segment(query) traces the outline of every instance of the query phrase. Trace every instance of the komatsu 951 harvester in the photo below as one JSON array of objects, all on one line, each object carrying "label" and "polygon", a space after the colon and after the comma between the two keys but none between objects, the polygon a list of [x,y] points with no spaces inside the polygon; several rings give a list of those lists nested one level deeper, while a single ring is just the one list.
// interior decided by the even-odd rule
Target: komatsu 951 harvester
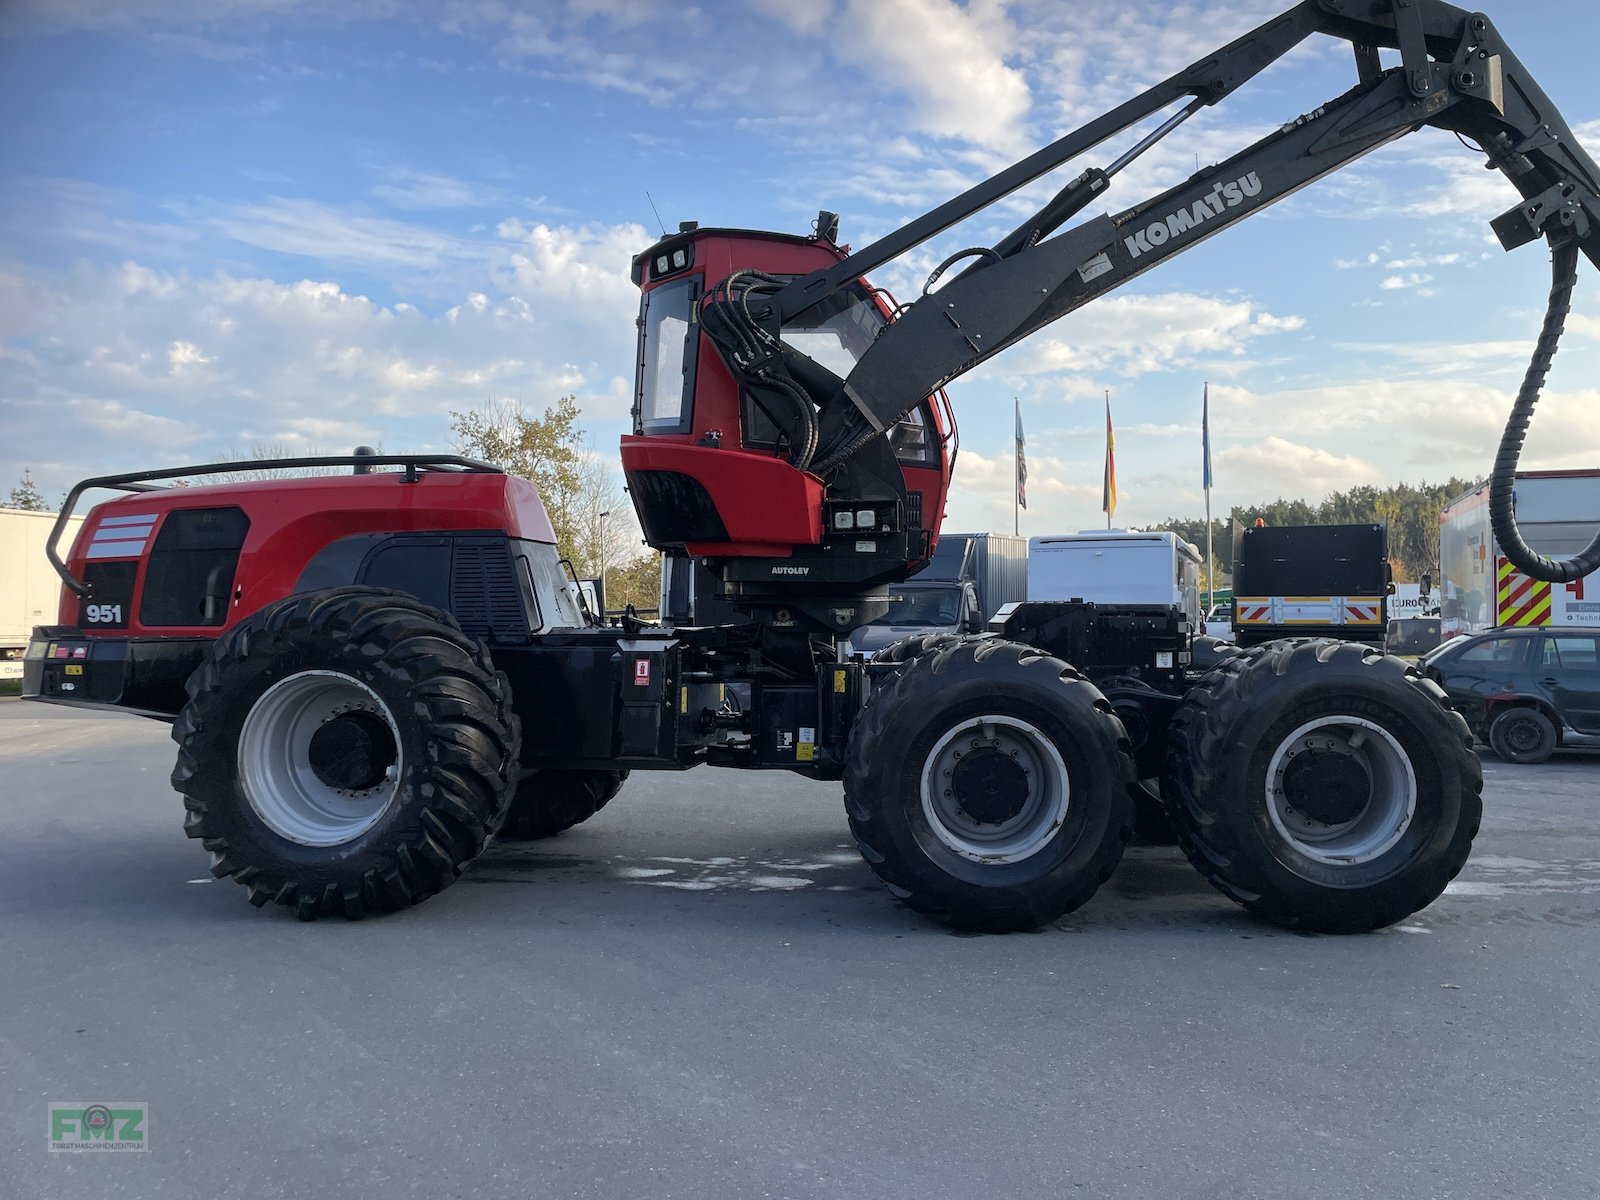
[{"label": "komatsu 951 harvester", "polygon": [[[446,456],[393,455],[201,465],[85,479],[61,517],[93,486],[123,493],[93,508],[59,571],[65,583],[58,625],[37,628],[25,665],[25,695],[37,700],[129,710],[172,721],[187,830],[257,904],[351,917],[413,905],[453,882],[494,838],[551,835],[594,814],[635,770],[710,767],[788,771],[842,783],[849,826],[869,867],[904,904],[959,928],[1002,931],[1048,923],[1086,902],[1119,862],[1140,797],[1159,797],[1184,853],[1216,888],[1261,916],[1303,930],[1362,931],[1398,921],[1435,900],[1465,861],[1479,824],[1481,778],[1465,724],[1408,664],[1361,644],[1304,638],[1234,650],[1198,636],[1197,615],[1178,607],[1032,601],[1003,608],[981,636],[943,635],[894,644],[867,661],[845,652],[849,633],[885,613],[893,589],[931,559],[951,482],[956,433],[944,385],[1024,337],[1380,146],[1427,125],[1457,133],[1507,179],[1508,210],[1492,226],[1506,249],[1546,240],[1555,277],[1543,331],[1493,472],[1498,540],[1510,559],[1539,579],[1582,576],[1600,559],[1596,543],[1571,560],[1540,559],[1517,536],[1509,495],[1523,433],[1558,338],[1580,256],[1600,265],[1600,171],[1487,17],[1435,0],[1304,0],[1280,16],[857,253],[839,248],[837,218],[825,211],[808,237],[687,225],[636,256],[632,274],[641,291],[634,432],[620,446],[626,481],[648,543],[710,571],[739,622],[697,627],[595,622],[577,607],[536,489],[485,464]],[[1131,207],[1081,218],[1129,163],[1310,36],[1320,33],[1354,46],[1354,86],[1228,158]],[[913,302],[898,305],[866,279],[875,268],[1122,134],[1105,166],[1083,166],[1036,214],[995,242],[951,257]],[[253,467],[346,466],[347,474],[205,486],[204,477]]]}]

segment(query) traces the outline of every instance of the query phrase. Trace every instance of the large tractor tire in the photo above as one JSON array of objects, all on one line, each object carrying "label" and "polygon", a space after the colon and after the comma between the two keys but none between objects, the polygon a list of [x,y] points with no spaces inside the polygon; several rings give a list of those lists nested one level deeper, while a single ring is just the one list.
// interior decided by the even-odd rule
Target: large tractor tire
[{"label": "large tractor tire", "polygon": [[1158,780],[1142,779],[1135,794],[1135,830],[1136,840],[1145,845],[1172,846],[1177,841]]},{"label": "large tractor tire", "polygon": [[484,646],[463,633],[452,617],[403,594],[367,588],[339,588],[285,599],[267,607],[224,635],[188,682],[189,700],[172,729],[179,748],[172,784],[185,797],[187,833],[212,853],[212,873],[246,886],[252,904],[279,903],[305,919],[338,914],[352,919],[417,903],[450,885],[477,856],[505,818],[517,772],[520,732],[506,679],[494,670]]},{"label": "large tractor tire", "polygon": [[1206,635],[1195,637],[1191,644],[1191,666],[1197,670],[1209,670],[1218,666],[1224,661],[1242,652],[1236,643]]},{"label": "large tractor tire", "polygon": [[525,777],[518,786],[499,836],[501,840],[535,840],[552,837],[593,817],[616,795],[629,775],[628,771],[582,770],[545,770]]},{"label": "large tractor tire", "polygon": [[875,690],[852,735],[843,779],[849,827],[874,873],[909,907],[959,929],[993,932],[1027,929],[1055,919],[1087,902],[1115,868],[1132,833],[1134,771],[1124,732],[1100,691],[1066,663],[1028,646],[992,639],[953,643],[912,658],[893,680]]},{"label": "large tractor tire", "polygon": [[1186,694],[1170,727],[1166,796],[1180,845],[1196,868],[1219,890],[1248,909],[1286,927],[1329,933],[1361,932],[1390,925],[1433,903],[1465,863],[1480,822],[1482,776],[1464,720],[1448,708],[1442,691],[1406,663],[1363,645],[1320,639],[1269,642],[1227,659]]},{"label": "large tractor tire", "polygon": [[872,661],[878,663],[904,663],[925,653],[963,642],[964,636],[945,632],[909,636],[889,644],[873,654]]}]

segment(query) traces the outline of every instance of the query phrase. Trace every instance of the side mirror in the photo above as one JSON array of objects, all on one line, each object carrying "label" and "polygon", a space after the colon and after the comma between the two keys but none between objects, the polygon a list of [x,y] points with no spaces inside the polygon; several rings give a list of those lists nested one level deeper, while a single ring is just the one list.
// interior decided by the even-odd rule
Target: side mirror
[{"label": "side mirror", "polygon": [[981,634],[984,630],[984,622],[982,616],[976,613],[968,613],[963,623],[963,631],[968,634]]}]

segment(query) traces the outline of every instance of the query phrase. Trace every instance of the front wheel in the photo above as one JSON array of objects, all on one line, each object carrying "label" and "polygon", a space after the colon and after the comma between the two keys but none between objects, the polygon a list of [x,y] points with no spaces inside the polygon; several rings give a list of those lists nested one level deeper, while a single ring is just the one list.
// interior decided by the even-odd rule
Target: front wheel
[{"label": "front wheel", "polygon": [[1530,707],[1516,707],[1504,710],[1495,717],[1488,729],[1488,743],[1500,758],[1513,764],[1532,765],[1544,762],[1551,756],[1557,743],[1555,726],[1543,712]]},{"label": "front wheel", "polygon": [[1266,643],[1224,661],[1185,696],[1169,730],[1169,811],[1181,846],[1195,867],[1223,893],[1278,924],[1323,932],[1358,932],[1387,926],[1432,903],[1463,866],[1480,822],[1482,776],[1464,720],[1448,709],[1443,692],[1404,662],[1359,644],[1309,639]]},{"label": "front wheel", "polygon": [[1115,867],[1132,832],[1134,770],[1123,728],[1100,691],[1064,662],[1024,645],[990,639],[949,644],[912,658],[892,681],[875,691],[851,737],[844,778],[847,815],[859,848],[876,875],[908,906],[958,928],[994,932],[1028,928],[1054,919],[1084,904]]},{"label": "front wheel", "polygon": [[464,634],[451,616],[400,593],[364,588],[341,588],[282,599],[224,633],[188,682],[188,702],[172,728],[180,751],[171,781],[186,801],[185,831],[212,853],[212,872],[246,886],[253,905],[285,904],[304,919],[339,913],[349,918],[413,905],[446,887],[476,858],[504,818],[518,761],[519,729],[506,679],[495,671],[482,644]]}]

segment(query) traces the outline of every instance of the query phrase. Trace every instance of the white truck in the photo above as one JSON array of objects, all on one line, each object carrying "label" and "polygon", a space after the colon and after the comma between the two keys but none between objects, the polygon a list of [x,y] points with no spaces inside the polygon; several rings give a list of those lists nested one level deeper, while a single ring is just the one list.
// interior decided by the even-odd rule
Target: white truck
[{"label": "white truck", "polygon": [[[57,514],[0,507],[0,679],[21,679],[22,661],[34,624],[56,624],[62,583],[46,558],[45,546]],[[71,545],[82,522],[77,517],[69,522],[60,543],[63,549]]]},{"label": "white truck", "polygon": [[[1493,536],[1489,521],[1488,484],[1447,504],[1440,516],[1440,580],[1438,584],[1442,635],[1447,638],[1497,627],[1600,626],[1600,571],[1563,585],[1534,581],[1521,574],[1505,559]],[[1582,470],[1518,472],[1514,492],[1517,520],[1524,538],[1534,550],[1547,555],[1568,555],[1584,548],[1600,518],[1600,468]]]},{"label": "white truck", "polygon": [[1169,531],[1146,532],[1122,529],[1081,531],[1075,534],[1031,538],[1028,549],[1027,599],[1045,601],[1079,601],[1116,606],[1155,605],[1180,608],[1194,629],[1201,625],[1200,584],[1201,557],[1197,548]]}]

